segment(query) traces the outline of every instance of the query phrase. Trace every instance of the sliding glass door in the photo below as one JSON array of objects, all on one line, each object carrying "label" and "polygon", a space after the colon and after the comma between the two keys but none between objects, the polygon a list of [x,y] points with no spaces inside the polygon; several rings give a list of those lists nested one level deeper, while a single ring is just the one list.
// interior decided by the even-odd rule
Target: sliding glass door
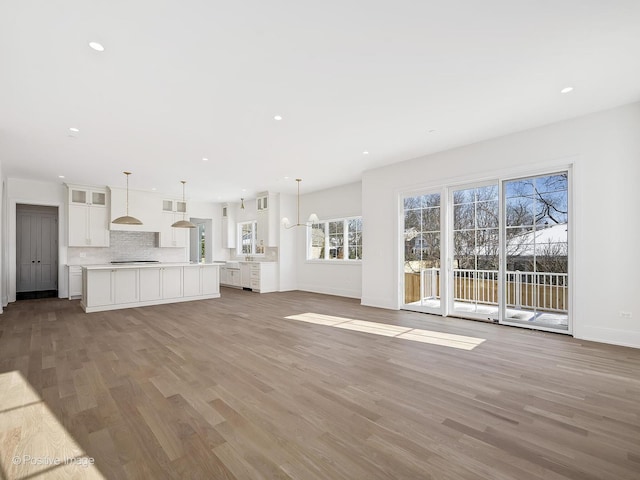
[{"label": "sliding glass door", "polygon": [[500,250],[499,233],[499,189],[496,181],[488,184],[466,186],[450,189],[450,203],[453,207],[452,213],[451,250],[452,262],[449,274],[451,296],[449,311],[451,315],[486,320],[498,320],[499,314],[499,254]]},{"label": "sliding glass door", "polygon": [[405,309],[561,332],[570,332],[569,292],[569,178],[567,170],[542,175],[447,187],[440,190],[403,196],[403,223],[402,302]]},{"label": "sliding glass door", "polygon": [[404,308],[418,311],[434,313],[442,313],[441,296],[441,193],[427,193],[420,195],[408,196],[404,198],[403,205],[404,228],[403,233],[404,252],[403,271],[403,300]]},{"label": "sliding glass door", "polygon": [[561,331],[569,331],[569,188],[567,172],[503,181],[504,198],[505,252],[503,320],[508,323]]}]

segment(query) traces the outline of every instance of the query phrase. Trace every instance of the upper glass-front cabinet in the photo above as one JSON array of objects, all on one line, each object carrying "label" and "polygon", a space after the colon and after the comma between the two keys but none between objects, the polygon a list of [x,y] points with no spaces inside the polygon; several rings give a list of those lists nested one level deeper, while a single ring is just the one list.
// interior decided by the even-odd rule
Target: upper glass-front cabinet
[{"label": "upper glass-front cabinet", "polygon": [[173,200],[163,200],[163,211],[171,212],[186,213],[187,211],[187,203],[183,201]]},{"label": "upper glass-front cabinet", "polygon": [[69,187],[69,200],[71,204],[91,205],[100,206],[106,206],[106,190],[97,190],[73,187]]}]

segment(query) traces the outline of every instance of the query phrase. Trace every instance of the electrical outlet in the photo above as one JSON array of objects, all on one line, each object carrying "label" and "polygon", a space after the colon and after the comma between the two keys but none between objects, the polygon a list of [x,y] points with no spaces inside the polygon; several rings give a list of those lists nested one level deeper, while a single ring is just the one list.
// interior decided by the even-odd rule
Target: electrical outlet
[{"label": "electrical outlet", "polygon": [[625,318],[632,318],[632,312],[628,311],[620,311],[619,313],[620,317]]},{"label": "electrical outlet", "polygon": [[86,252],[81,252],[79,255],[80,258],[86,258]]}]

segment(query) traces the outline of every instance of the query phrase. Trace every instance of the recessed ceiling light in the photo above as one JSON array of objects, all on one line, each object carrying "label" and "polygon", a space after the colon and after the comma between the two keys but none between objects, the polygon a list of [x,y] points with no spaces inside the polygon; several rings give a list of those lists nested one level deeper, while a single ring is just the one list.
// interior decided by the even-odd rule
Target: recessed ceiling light
[{"label": "recessed ceiling light", "polygon": [[91,48],[95,50],[100,52],[104,51],[104,46],[101,44],[97,42],[90,42],[89,45]]},{"label": "recessed ceiling light", "polygon": [[69,129],[70,131],[75,133],[79,132],[79,129],[74,127],[70,127]]},{"label": "recessed ceiling light", "polygon": [[207,158],[202,158],[202,161],[206,162],[210,159]]},{"label": "recessed ceiling light", "polygon": [[568,93],[572,91],[573,91],[574,88],[570,86],[566,87],[561,90],[561,93]]},{"label": "recessed ceiling light", "polygon": [[284,180],[287,180],[291,177],[286,176],[285,175]]},{"label": "recessed ceiling light", "polygon": [[246,192],[248,190],[246,189],[242,189],[242,192]]},{"label": "recessed ceiling light", "polygon": [[156,187],[152,187],[151,189],[152,191],[156,191],[158,189]]},{"label": "recessed ceiling light", "polygon": [[280,115],[276,115],[272,118],[274,118],[274,120],[279,121],[283,119],[284,118]]},{"label": "recessed ceiling light", "polygon": [[365,155],[369,155],[369,152],[367,151],[363,151],[362,154]]},{"label": "recessed ceiling light", "polygon": [[63,179],[66,177],[63,175],[59,175],[58,178]]}]

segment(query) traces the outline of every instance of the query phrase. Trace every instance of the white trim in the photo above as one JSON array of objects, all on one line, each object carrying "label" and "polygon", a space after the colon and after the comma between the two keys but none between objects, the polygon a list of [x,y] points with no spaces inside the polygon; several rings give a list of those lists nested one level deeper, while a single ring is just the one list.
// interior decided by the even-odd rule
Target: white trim
[{"label": "white trim", "polygon": [[[378,306],[385,308],[414,310],[404,305],[404,244],[402,240],[404,235],[404,198],[441,191],[441,271],[447,271],[441,277],[441,311],[424,311],[445,317],[453,315],[453,296],[448,294],[453,285],[453,276],[449,274],[453,260],[449,254],[453,249],[453,237],[450,233],[453,224],[452,191],[468,186],[475,187],[494,184],[498,186],[499,202],[499,234],[502,247],[499,252],[499,278],[502,279],[506,257],[503,252],[504,247],[503,234],[505,228],[502,219],[504,211],[502,190],[503,182],[515,179],[532,177],[566,171],[568,174],[569,226],[569,256],[568,261],[569,283],[569,321],[568,330],[550,329],[540,327],[535,329],[573,335],[575,314],[574,308],[575,288],[575,248],[576,216],[575,207],[578,203],[575,197],[575,166],[580,156],[570,155],[553,160],[522,167],[500,169],[480,175],[469,174],[451,177],[431,182],[424,182],[410,186],[393,189],[397,202],[397,231],[394,237],[396,256],[396,277],[398,281],[395,307],[383,306],[379,300],[363,300],[362,305]],[[504,289],[500,280],[498,296],[501,305],[504,305]],[[507,325],[512,325],[503,321],[503,306],[498,311],[499,323]],[[484,316],[461,317],[484,320]],[[515,322],[513,326],[532,328]],[[442,243],[443,231],[447,241]],[[462,312],[455,312],[457,318]],[[448,298],[444,303],[442,298]],[[415,310],[421,312],[426,309]]]},{"label": "white trim", "polygon": [[379,297],[371,298],[365,297],[361,297],[361,305],[366,306],[391,310],[400,310],[399,306],[395,304],[393,298],[388,298],[384,299]]},{"label": "white trim", "polygon": [[343,266],[345,265],[362,266],[362,260],[344,259],[329,259],[325,260],[321,259],[313,259],[311,260],[305,260],[304,263],[308,264],[331,265],[339,265]]},{"label": "white trim", "polygon": [[16,263],[17,247],[16,242],[17,214],[16,210],[17,204],[58,207],[58,298],[67,298],[68,294],[68,288],[66,282],[66,261],[67,257],[66,232],[66,212],[64,208],[66,202],[54,202],[29,200],[13,197],[8,199],[9,203],[7,240],[9,253],[8,263],[5,267],[8,272],[8,303],[16,302],[16,292],[17,288],[16,283]]},{"label": "white trim", "polygon": [[[343,222],[343,242],[342,246],[344,254],[348,256],[349,250],[349,244],[348,240],[349,230],[348,221],[359,219],[361,224],[361,238],[364,238],[364,223],[362,219],[362,215],[356,215],[354,216],[348,216],[329,219],[321,219],[317,222],[309,223],[306,228],[305,251],[305,263],[333,263],[340,264],[361,263],[362,259],[336,258],[328,258],[330,248],[326,248],[329,244],[329,228],[328,224],[332,222]],[[310,258],[310,251],[312,247],[312,241],[313,225],[320,225],[324,225],[324,258]],[[361,256],[363,255],[363,251],[361,250]]]},{"label": "white trim", "polygon": [[355,290],[340,288],[335,288],[331,286],[322,285],[318,284],[310,284],[305,283],[298,285],[297,290],[315,293],[360,299],[360,290]]},{"label": "white trim", "polygon": [[[427,313],[442,316],[446,316],[447,310],[446,302],[440,301],[440,308],[434,308],[416,305],[405,304],[405,288],[404,284],[405,280],[404,264],[405,260],[404,225],[404,218],[405,212],[404,203],[405,199],[417,196],[433,194],[440,194],[440,260],[441,268],[445,263],[448,250],[442,241],[443,233],[443,228],[446,224],[447,201],[443,203],[443,199],[446,194],[445,187],[442,186],[436,189],[431,189],[412,192],[408,194],[404,194],[400,193],[398,197],[398,206],[399,210],[398,219],[398,256],[399,260],[398,269],[399,276],[398,297],[399,308],[404,310],[422,313]],[[441,299],[446,298],[445,294],[447,290],[446,282],[443,281],[444,275],[440,275],[440,287]]]},{"label": "white trim", "polygon": [[216,294],[202,295],[191,297],[183,297],[167,299],[161,299],[149,301],[145,301],[128,303],[105,305],[90,307],[86,307],[86,306],[81,299],[80,304],[85,313],[91,313],[103,311],[107,311],[130,308],[135,308],[140,307],[183,302],[204,300],[211,299],[220,298],[221,294]]},{"label": "white trim", "polygon": [[[251,256],[264,256],[264,254],[256,254],[257,232],[257,220],[247,220],[249,221],[236,222],[236,256],[240,257],[248,255]],[[252,224],[251,253],[246,253],[242,252],[242,226],[247,224]]]},{"label": "white trim", "polygon": [[[501,190],[503,184],[510,181],[533,178],[567,172],[567,195],[568,211],[567,215],[568,225],[568,269],[568,301],[567,310],[568,325],[567,329],[553,328],[534,324],[528,325],[524,325],[518,322],[511,322],[506,317],[506,304],[504,296],[506,292],[500,293],[499,323],[511,326],[521,326],[531,329],[573,335],[573,321],[574,313],[572,308],[574,295],[573,288],[574,284],[572,271],[574,250],[573,233],[574,228],[573,221],[573,179],[572,164],[562,169],[523,176],[518,176],[500,179]],[[504,205],[506,199],[501,197],[500,202],[501,207],[500,226],[500,232],[502,244],[500,251],[501,258],[500,265],[500,277],[499,288],[503,289],[503,276],[506,269],[506,256],[505,252],[506,244],[506,226],[503,221]]]},{"label": "white trim", "polygon": [[634,348],[640,348],[640,332],[635,332],[628,330],[615,329],[589,326],[581,326],[579,329],[579,334],[573,336],[577,339],[591,341],[601,343],[605,343]]}]

